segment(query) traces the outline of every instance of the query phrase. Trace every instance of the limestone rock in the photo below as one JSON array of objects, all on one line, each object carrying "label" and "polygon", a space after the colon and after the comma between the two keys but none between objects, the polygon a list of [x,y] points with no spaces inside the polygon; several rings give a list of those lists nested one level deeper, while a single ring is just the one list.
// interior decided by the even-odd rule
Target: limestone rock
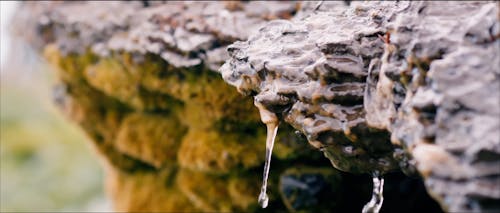
[{"label": "limestone rock", "polygon": [[246,41],[236,42],[227,48],[231,57],[220,69],[225,81],[236,87],[240,93],[254,96],[255,100],[305,134],[312,145],[322,150],[336,168],[351,172],[390,171],[400,169],[406,172],[417,171],[424,179],[428,190],[446,211],[456,212],[471,211],[498,211],[500,198],[500,111],[499,82],[500,46],[499,2],[466,2],[458,4],[445,2],[353,2],[348,5],[320,5],[302,10],[292,21],[280,20],[270,22]]},{"label": "limestone rock", "polygon": [[[403,113],[392,102],[402,103],[406,84],[387,89],[387,81],[397,85],[397,73],[386,78],[377,78],[390,55],[384,40],[394,43],[393,38],[381,39],[396,20],[405,20],[399,16],[423,3],[391,2],[379,3],[311,2],[173,2],[151,1],[116,2],[25,2],[16,19],[19,33],[55,67],[59,83],[54,89],[55,103],[89,135],[97,152],[107,165],[107,189],[117,211],[148,211],[161,212],[184,211],[260,211],[284,211],[345,212],[360,211],[370,192],[369,177],[341,172],[334,169],[306,141],[323,150],[335,166],[348,172],[395,171],[402,167],[409,171],[415,168],[414,162],[445,162],[453,170],[454,161],[447,161],[449,153],[433,146],[423,146],[410,150],[406,144],[414,142],[396,136],[409,134],[405,129],[421,125],[420,121],[403,115],[395,122],[386,123],[386,119]],[[385,194],[387,198],[381,211],[440,211],[424,191],[421,180],[407,177],[399,173],[388,173]],[[250,97],[244,97],[222,80],[221,75],[241,92],[251,95],[282,118],[274,151],[269,185],[270,206],[263,210],[256,205],[264,155],[265,129]],[[477,41],[486,47],[489,41],[479,25],[471,31],[470,46],[475,46]],[[479,18],[490,17],[487,9],[492,3],[468,3],[467,8],[477,12]],[[426,106],[428,96],[420,94],[410,97],[413,106]],[[426,180],[432,180],[435,164],[419,164],[415,167],[420,171],[430,171]],[[461,128],[458,118],[450,128]],[[305,190],[295,185],[296,181],[307,185]],[[438,153],[425,161],[426,153]],[[219,67],[228,59],[229,63],[218,72]],[[457,117],[441,114],[443,120]],[[492,162],[483,167],[489,169],[496,159],[495,154]],[[438,188],[427,183],[432,193]],[[480,159],[490,159],[489,151]],[[491,32],[498,33],[498,27],[492,27]],[[483,152],[470,151],[470,156]],[[410,133],[420,136],[419,130]],[[484,120],[474,120],[474,125]],[[464,198],[460,193],[456,199]]]},{"label": "limestone rock", "polygon": [[[264,155],[264,134],[257,110],[253,107],[251,98],[245,97],[223,81],[217,70],[222,62],[227,58],[226,46],[238,39],[243,40],[269,20],[279,18],[290,18],[297,10],[295,2],[92,2],[29,2],[23,3],[16,20],[22,28],[17,31],[54,66],[59,82],[54,91],[55,102],[66,115],[81,126],[90,137],[96,150],[106,163],[107,189],[116,211],[143,211],[162,212],[185,211],[239,211],[248,212],[257,210],[257,192],[260,176],[255,171],[261,171]],[[286,131],[279,134],[276,155],[283,165],[299,161],[322,168],[329,168],[319,163],[322,156],[306,146],[303,139],[292,132],[290,127],[283,126]],[[270,211],[287,210],[281,201],[278,190],[273,190]],[[285,167],[275,166],[272,178],[278,180]]]},{"label": "limestone rock", "polygon": [[[347,8],[331,12],[322,12],[291,21],[282,20],[272,21],[247,41],[233,43],[228,49],[231,59],[220,69],[225,80],[236,87],[243,94],[255,94],[255,100],[261,103],[271,111],[280,114],[284,120],[303,133],[312,145],[325,152],[336,168],[349,172],[372,172],[377,171],[387,172],[398,168],[397,162],[393,158],[392,146],[389,140],[389,133],[382,128],[367,124],[363,101],[368,73],[372,60],[382,55],[384,42],[377,37],[384,34],[384,29],[373,20],[373,13],[378,10],[382,14],[391,14],[403,6],[392,3],[386,3],[367,11],[370,7],[362,9]],[[353,25],[354,20],[360,25]]]}]

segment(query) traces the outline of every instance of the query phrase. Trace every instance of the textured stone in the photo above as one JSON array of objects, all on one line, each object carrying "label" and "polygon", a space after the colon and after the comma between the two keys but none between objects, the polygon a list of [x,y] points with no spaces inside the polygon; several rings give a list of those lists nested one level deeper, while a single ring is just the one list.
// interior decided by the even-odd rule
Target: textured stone
[{"label": "textured stone", "polygon": [[[372,172],[378,170],[384,172],[397,169],[397,162],[393,159],[392,146],[389,140],[389,133],[381,128],[367,125],[363,101],[366,84],[367,71],[373,58],[380,57],[384,52],[383,41],[377,37],[384,34],[383,28],[374,22],[368,7],[363,10],[360,5],[358,9],[350,8],[332,12],[322,12],[292,21],[279,20],[271,22],[246,41],[233,43],[228,49],[231,59],[220,69],[225,80],[236,87],[240,93],[255,94],[255,99],[271,111],[280,114],[284,120],[306,135],[312,145],[324,151],[336,168],[350,172]],[[372,13],[379,9],[381,13],[391,14],[403,6],[392,3],[385,3],[374,8]],[[353,25],[353,15],[359,25]]]},{"label": "textured stone", "polygon": [[[55,90],[55,102],[68,117],[77,122],[92,140],[94,146],[106,164],[107,189],[116,211],[145,211],[162,212],[185,211],[257,211],[257,191],[260,178],[255,171],[260,170],[263,160],[265,132],[250,98],[238,94],[236,90],[224,82],[216,70],[227,57],[226,46],[237,39],[244,39],[268,20],[280,17],[290,17],[296,10],[296,2],[271,2],[272,8],[263,2],[151,2],[144,5],[139,2],[24,2],[17,21],[31,27],[23,28],[23,36],[44,55],[48,62],[54,65],[59,82]],[[306,146],[303,139],[292,132],[290,127],[282,126],[287,130],[278,136],[276,155],[285,165],[298,160],[314,166],[322,156]],[[279,190],[273,190],[270,211],[286,210],[280,199]],[[284,167],[276,166],[272,177],[277,181]],[[323,168],[328,165],[317,165]]]},{"label": "textured stone", "polygon": [[[488,96],[463,97],[457,87],[442,95],[436,95],[426,90],[418,93],[429,76],[443,74],[436,58],[410,57],[400,50],[397,55],[389,53],[400,48],[410,51],[423,50],[424,55],[440,49],[432,39],[412,49],[405,30],[405,20],[425,19],[412,14],[426,6],[433,9],[437,3],[382,2],[328,2],[176,2],[142,1],[136,2],[24,2],[16,20],[22,28],[21,35],[56,67],[59,84],[54,91],[56,104],[89,135],[100,157],[104,158],[107,166],[107,188],[116,211],[154,211],[161,212],[184,211],[271,211],[353,212],[361,210],[370,192],[369,178],[365,175],[354,175],[335,170],[312,147],[321,148],[334,165],[341,170],[358,173],[381,171],[386,172],[385,203],[381,211],[427,212],[440,210],[424,191],[421,180],[406,177],[396,171],[401,167],[405,172],[420,171],[431,193],[446,193],[434,195],[446,210],[461,209],[460,199],[465,199],[460,186],[443,184],[436,174],[447,175],[467,164],[453,152],[440,147],[469,148],[462,143],[447,143],[443,140],[434,140],[436,145],[425,146],[412,140],[427,135],[432,139],[433,129],[420,127],[426,122],[411,116],[427,116],[428,102],[447,95],[465,101],[488,100],[477,113],[482,115],[497,103]],[[440,66],[444,69],[453,63],[468,60],[483,71],[467,78],[471,85],[488,81],[491,67],[481,67],[485,58],[496,60],[489,37],[498,35],[498,21],[490,15],[491,3],[469,3],[455,6],[444,4],[457,10],[471,10],[480,22],[463,28],[453,25],[441,27],[451,33],[469,29],[466,45],[440,40],[442,45],[470,47]],[[269,183],[270,203],[267,209],[259,209],[257,202],[264,152],[265,125],[261,123],[251,98],[242,96],[231,86],[225,83],[217,70],[226,59],[230,66],[221,68],[223,77],[242,93],[255,96],[256,100],[278,115],[282,122],[274,150]],[[494,205],[495,179],[486,178],[467,182],[466,201],[474,200],[472,207]],[[465,167],[469,174],[495,174],[494,166],[498,159],[489,146],[497,142],[488,139],[467,154],[480,157],[481,166]],[[464,129],[456,132],[437,131],[435,138],[469,137],[461,123],[466,114],[456,116],[452,110],[435,117],[448,129]],[[469,121],[477,137],[494,138],[499,131],[478,131],[485,121],[495,130],[494,116],[481,116]],[[436,13],[431,11],[426,20],[411,31],[420,33],[415,38],[449,35],[429,31]],[[406,60],[413,67],[430,69],[424,78],[410,72],[402,74],[388,65]],[[438,86],[453,88],[456,81],[449,77],[441,77]],[[483,56],[475,60],[476,52],[467,52],[478,47],[487,49]],[[410,107],[421,109],[409,116],[401,109]],[[308,185],[304,191],[290,179]],[[493,27],[485,35],[483,27],[492,23]],[[494,82],[489,84],[489,92],[497,88]],[[407,87],[416,89],[410,98]],[[448,17],[443,19],[451,23],[457,20]],[[446,109],[455,109],[451,101]],[[403,102],[408,95],[411,105]],[[479,195],[470,193],[475,189]]]},{"label": "textured stone", "polygon": [[115,210],[122,212],[124,211],[131,212],[145,211],[150,212],[172,212],[176,211],[189,212],[198,212],[202,209],[197,208],[191,204],[190,200],[175,186],[175,180],[171,179],[176,176],[171,175],[176,172],[171,169],[165,169],[158,173],[123,173],[119,171],[109,171],[106,178],[106,188],[111,196]]},{"label": "textured stone", "polygon": [[118,151],[148,163],[158,168],[160,168],[166,165],[175,165],[180,142],[187,131],[187,127],[179,124],[178,118],[171,116],[133,113],[127,116],[122,122],[116,137],[116,147]]},{"label": "textured stone", "polygon": [[492,2],[470,2],[459,4],[444,2],[352,2],[349,6],[338,4],[334,7],[320,4],[315,8],[311,4],[291,21],[271,21],[248,40],[232,44],[227,48],[231,57],[220,69],[225,81],[236,87],[240,93],[253,96],[256,101],[306,135],[309,143],[323,151],[337,169],[352,172],[390,171],[400,169],[408,173],[416,170],[425,180],[427,189],[446,211],[456,212],[497,210],[500,197],[500,156],[499,85],[500,43],[499,4]]}]

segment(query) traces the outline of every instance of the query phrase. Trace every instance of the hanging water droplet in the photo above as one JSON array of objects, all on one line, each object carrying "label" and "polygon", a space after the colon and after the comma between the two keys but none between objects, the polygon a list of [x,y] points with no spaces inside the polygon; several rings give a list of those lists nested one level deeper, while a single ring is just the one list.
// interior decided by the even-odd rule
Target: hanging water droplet
[{"label": "hanging water droplet", "polygon": [[259,193],[258,202],[262,208],[266,208],[268,204],[269,198],[266,191],[267,189],[267,183],[269,174],[271,157],[275,139],[277,133],[278,127],[278,120],[277,116],[273,113],[264,108],[262,104],[256,101],[253,103],[258,107],[260,114],[262,122],[266,124],[267,129],[265,162],[263,176],[263,180],[260,195]]},{"label": "hanging water droplet", "polygon": [[263,208],[266,208],[268,205],[269,198],[266,192],[265,193],[265,189],[261,189],[261,193],[259,195],[258,201],[259,205]]},{"label": "hanging water droplet", "polygon": [[378,213],[383,203],[383,190],[384,180],[382,176],[381,178],[380,172],[377,171],[372,174],[373,176],[373,191],[371,200],[364,206],[362,212],[365,213]]},{"label": "hanging water droplet", "polygon": [[353,155],[354,154],[354,150],[353,146],[346,146],[342,148],[342,150],[345,154],[349,155]]}]

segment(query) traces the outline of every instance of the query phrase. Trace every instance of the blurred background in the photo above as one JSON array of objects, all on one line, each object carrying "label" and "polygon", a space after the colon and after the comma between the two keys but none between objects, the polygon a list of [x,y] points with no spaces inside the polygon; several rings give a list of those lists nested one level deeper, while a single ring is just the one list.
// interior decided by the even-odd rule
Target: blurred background
[{"label": "blurred background", "polygon": [[103,172],[95,155],[86,140],[89,140],[78,127],[67,120],[55,108],[52,103],[51,84],[53,77],[48,66],[25,45],[21,43],[9,34],[9,27],[10,19],[18,6],[18,2],[10,1],[0,1],[1,23],[0,116],[0,212],[30,211],[44,212],[65,211],[95,211],[100,212],[112,210],[103,192]]}]

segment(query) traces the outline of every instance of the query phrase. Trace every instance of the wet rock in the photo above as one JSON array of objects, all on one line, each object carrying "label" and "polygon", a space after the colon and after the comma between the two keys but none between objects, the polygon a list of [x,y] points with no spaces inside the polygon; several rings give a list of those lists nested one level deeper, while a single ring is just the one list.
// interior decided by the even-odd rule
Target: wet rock
[{"label": "wet rock", "polygon": [[[257,110],[253,107],[251,98],[242,96],[232,87],[224,82],[216,70],[227,57],[226,46],[236,40],[242,40],[270,19],[289,18],[297,11],[296,2],[145,2],[105,2],[98,4],[91,2],[32,2],[22,3],[17,20],[27,26],[19,32],[54,66],[59,83],[54,92],[56,104],[67,116],[80,125],[90,138],[97,152],[105,161],[107,177],[106,187],[116,211],[176,212],[180,211],[227,212],[237,211],[250,212],[258,210],[257,199],[260,176],[255,176],[263,163],[265,146],[262,141],[266,137]],[[283,165],[299,161],[322,168],[328,168],[317,163],[322,156],[306,146],[303,138],[293,133],[290,127],[283,125],[285,132],[278,134],[276,156]],[[277,182],[285,166],[276,166],[272,179],[276,181],[272,186],[270,212],[287,210],[280,198]]]},{"label": "wet rock", "polygon": [[[461,5],[429,3],[419,3],[409,8],[405,14],[396,18],[392,27],[397,31],[391,39],[391,43],[396,47],[392,50],[386,49],[387,60],[382,63],[381,74],[395,78],[394,83],[404,88],[405,93],[395,94],[393,99],[386,100],[393,105],[401,104],[392,126],[394,142],[402,144],[413,156],[417,169],[426,179],[426,185],[430,192],[440,202],[444,209],[452,212],[465,211],[498,211],[500,206],[492,203],[500,202],[500,170],[498,166],[500,162],[500,115],[499,106],[500,76],[497,64],[500,64],[500,35],[497,29],[500,25],[498,16],[499,12],[498,3],[470,3]],[[454,13],[442,12],[439,7],[449,7]],[[401,51],[406,53],[404,59],[394,60]],[[400,68],[400,62],[407,65]],[[410,31],[404,30],[408,26]],[[416,36],[421,39],[412,39]]]},{"label": "wet rock", "polygon": [[[397,163],[393,158],[393,149],[389,139],[389,133],[382,128],[367,124],[363,102],[367,78],[371,60],[381,56],[384,50],[384,42],[377,37],[385,32],[379,24],[374,23],[371,13],[378,9],[380,13],[392,14],[404,5],[391,3],[377,6],[372,12],[360,7],[328,12],[322,12],[292,21],[279,20],[271,22],[246,41],[233,43],[228,49],[231,58],[220,70],[225,80],[236,87],[242,94],[255,94],[255,101],[261,103],[271,111],[277,113],[288,123],[303,133],[311,144],[324,152],[336,168],[345,171],[358,173],[375,171],[388,172],[398,168]],[[352,23],[352,16],[356,16],[357,28]]]},{"label": "wet rock", "polygon": [[277,113],[279,117],[307,136],[309,143],[324,152],[336,168],[350,172],[387,172],[400,169],[409,173],[416,170],[424,179],[428,190],[446,211],[458,212],[498,210],[499,192],[499,155],[499,76],[498,67],[500,63],[498,3],[488,2],[470,2],[462,4],[439,2],[354,2],[344,5],[333,6],[308,4],[293,20],[287,21],[282,20],[270,22],[247,40],[229,45],[228,50],[231,57],[220,69],[225,81],[236,87],[240,93],[250,95],[267,110]]},{"label": "wet rock", "polygon": [[[498,12],[493,3],[470,3],[455,5],[448,3],[370,2],[366,3],[352,2],[173,2],[151,1],[121,2],[31,2],[23,3],[17,19],[20,34],[55,67],[59,83],[54,92],[56,104],[89,135],[97,152],[107,166],[107,187],[116,211],[154,211],[161,212],[184,211],[304,211],[327,212],[334,210],[345,212],[360,211],[369,198],[370,181],[367,176],[336,171],[312,147],[320,148],[336,168],[353,173],[380,171],[386,173],[384,211],[440,211],[423,189],[422,181],[389,172],[403,168],[407,173],[417,170],[425,179],[429,190],[446,210],[491,209],[496,209],[497,145],[498,129],[496,100],[483,91],[497,91],[498,72],[483,60],[496,62],[498,55],[492,44],[498,45],[498,19],[491,15]],[[263,210],[256,204],[265,147],[265,128],[251,98],[241,96],[237,91],[254,97],[268,112],[277,113],[281,122],[273,154],[273,163],[269,183],[269,207]],[[457,79],[467,79],[468,89],[458,87]],[[461,19],[439,6],[461,11]],[[307,185],[306,189],[299,187],[293,180]],[[479,22],[468,22],[469,15]],[[442,31],[433,31],[437,23]],[[218,68],[228,60],[219,73]]]}]

